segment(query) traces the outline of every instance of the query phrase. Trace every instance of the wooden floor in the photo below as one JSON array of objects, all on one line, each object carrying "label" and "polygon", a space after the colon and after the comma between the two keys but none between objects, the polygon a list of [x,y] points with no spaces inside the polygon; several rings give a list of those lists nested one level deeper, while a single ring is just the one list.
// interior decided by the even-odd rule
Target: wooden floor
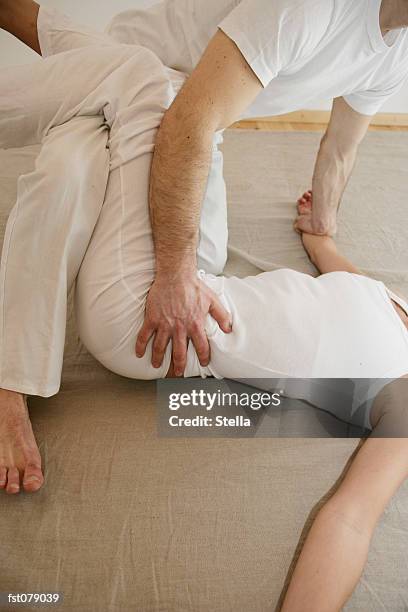
[{"label": "wooden floor", "polygon": [[[233,129],[251,129],[269,131],[276,131],[280,132],[285,131],[325,131],[330,117],[330,111],[318,111],[303,110],[276,117],[264,117],[245,120],[234,124]],[[378,113],[372,120],[370,130],[375,131],[408,131],[408,114],[398,113]]]},{"label": "wooden floor", "polygon": [[[323,132],[326,130],[327,124],[323,123],[303,123],[299,122],[275,121],[249,120],[238,122],[231,127],[234,129],[253,129],[257,130],[281,132],[304,131],[310,131]],[[371,125],[369,128],[370,131],[408,131],[408,126],[382,125]]]}]

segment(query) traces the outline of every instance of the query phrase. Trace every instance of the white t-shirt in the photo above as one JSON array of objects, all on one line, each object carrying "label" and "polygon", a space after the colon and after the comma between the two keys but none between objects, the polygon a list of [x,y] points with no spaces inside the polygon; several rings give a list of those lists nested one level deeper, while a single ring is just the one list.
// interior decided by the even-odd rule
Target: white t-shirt
[{"label": "white t-shirt", "polygon": [[396,93],[408,77],[408,28],[382,35],[379,20],[381,0],[166,0],[149,9],[128,11],[115,16],[107,31],[120,42],[150,46],[168,66],[191,74],[218,27],[234,41],[265,88],[244,116],[283,114],[304,107],[319,99],[343,96],[350,106],[358,112],[369,115],[375,114],[389,97]]},{"label": "white t-shirt", "polygon": [[[235,380],[257,379],[257,388],[268,390],[273,380],[293,379],[282,384],[286,396],[305,400],[347,421],[371,430],[370,412],[374,399],[384,386],[392,381],[408,374],[408,331],[392,304],[392,298],[408,313],[408,305],[385,287],[383,283],[363,276],[340,271],[315,277],[288,269],[282,269],[245,278],[214,276],[200,272],[201,279],[216,293],[226,309],[232,314],[233,330],[231,334],[224,334],[211,316],[207,315],[206,332],[211,346],[211,362],[206,368],[200,365],[192,344],[189,345],[185,377],[210,376]],[[348,389],[341,384],[339,388],[334,379],[348,379],[351,383],[348,397],[341,396]]]}]

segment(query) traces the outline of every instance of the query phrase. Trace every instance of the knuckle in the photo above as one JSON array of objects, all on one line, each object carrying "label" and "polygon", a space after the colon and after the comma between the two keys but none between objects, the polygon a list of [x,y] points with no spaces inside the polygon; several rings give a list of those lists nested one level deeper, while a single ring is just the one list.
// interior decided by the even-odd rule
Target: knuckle
[{"label": "knuckle", "polygon": [[185,323],[183,319],[179,318],[175,319],[174,328],[177,332],[181,332],[182,333],[185,329]]}]

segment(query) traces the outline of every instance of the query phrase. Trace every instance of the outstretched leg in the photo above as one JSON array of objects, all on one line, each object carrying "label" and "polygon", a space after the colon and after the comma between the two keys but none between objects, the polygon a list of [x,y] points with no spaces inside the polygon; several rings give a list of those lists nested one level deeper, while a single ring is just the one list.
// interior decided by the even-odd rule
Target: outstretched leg
[{"label": "outstretched leg", "polygon": [[408,439],[403,438],[387,439],[370,438],[362,446],[347,473],[338,490],[319,512],[310,530],[294,571],[282,608],[282,612],[337,612],[341,610],[351,595],[359,580],[366,562],[371,539],[378,521],[392,497],[408,476]]}]

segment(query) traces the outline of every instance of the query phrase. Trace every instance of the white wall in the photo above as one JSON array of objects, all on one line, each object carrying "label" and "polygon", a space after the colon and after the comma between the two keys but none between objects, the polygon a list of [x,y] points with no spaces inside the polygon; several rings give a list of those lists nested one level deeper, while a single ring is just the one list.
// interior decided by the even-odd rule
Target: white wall
[{"label": "white wall", "polygon": [[[103,29],[113,15],[121,11],[130,9],[136,6],[147,6],[153,4],[158,0],[41,0],[42,4],[55,7],[64,11],[72,17],[97,29]],[[19,42],[5,32],[0,31],[0,66],[29,62],[35,60],[36,54],[27,49]],[[402,90],[383,106],[382,112],[408,113],[408,82]],[[306,107],[314,110],[329,109],[332,102],[323,100],[312,107]]]}]

